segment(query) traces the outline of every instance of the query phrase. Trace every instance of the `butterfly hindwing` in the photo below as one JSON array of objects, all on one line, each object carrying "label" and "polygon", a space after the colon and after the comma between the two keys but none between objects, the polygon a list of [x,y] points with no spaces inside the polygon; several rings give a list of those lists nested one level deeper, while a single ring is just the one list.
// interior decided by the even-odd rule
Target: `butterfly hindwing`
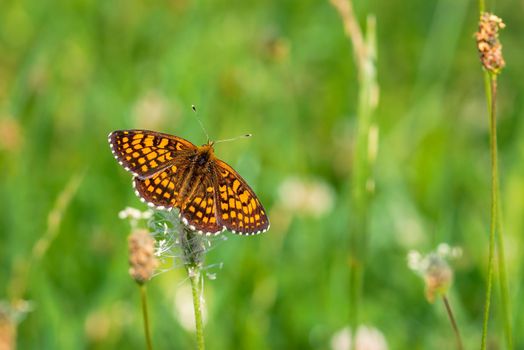
[{"label": "butterfly hindwing", "polygon": [[217,159],[216,162],[216,193],[218,218],[226,228],[234,233],[249,235],[261,233],[267,231],[269,227],[269,221],[264,208],[255,194],[249,186],[235,170],[227,164]]},{"label": "butterfly hindwing", "polygon": [[223,231],[224,227],[217,222],[215,204],[214,188],[209,178],[204,176],[195,174],[195,169],[189,164],[183,162],[179,162],[161,171],[149,178],[143,179],[136,177],[134,179],[134,186],[137,194],[145,203],[158,209],[169,209],[174,208],[178,209],[183,223],[193,230],[205,234],[212,235],[217,234]]},{"label": "butterfly hindwing", "polygon": [[181,213],[181,218],[184,224],[188,225],[190,229],[209,235],[214,235],[221,232],[226,228],[217,220],[216,213],[215,189],[211,180],[209,177],[197,176],[196,181],[192,184],[192,188],[188,192],[189,194],[186,201],[182,206]]},{"label": "butterfly hindwing", "polygon": [[180,176],[179,174],[184,172],[184,169],[179,169],[177,166],[173,165],[158,172],[151,177],[143,179],[137,176],[134,179],[134,185],[136,193],[141,199],[149,205],[162,209],[168,209],[174,207],[180,208],[179,193],[180,184],[179,183]]},{"label": "butterfly hindwing", "polygon": [[140,178],[148,178],[165,168],[170,166],[181,151],[188,150],[197,148],[191,142],[175,136],[146,130],[123,130],[112,132],[108,138],[113,153],[115,157],[124,168]]}]

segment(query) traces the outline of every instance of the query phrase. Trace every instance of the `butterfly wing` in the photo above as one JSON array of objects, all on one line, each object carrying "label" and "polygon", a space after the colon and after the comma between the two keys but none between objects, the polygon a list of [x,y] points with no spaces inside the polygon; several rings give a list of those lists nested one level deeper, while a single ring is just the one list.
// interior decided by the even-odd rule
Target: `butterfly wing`
[{"label": "butterfly wing", "polygon": [[250,235],[264,232],[269,229],[269,222],[265,210],[253,191],[237,172],[227,164],[213,157],[210,169],[191,160],[199,149],[189,141],[172,135],[145,130],[121,130],[109,134],[109,142],[114,156],[123,167],[134,174],[134,185],[137,195],[150,206],[162,209],[178,208],[183,222],[192,230],[207,234],[218,234],[227,228],[234,233]]},{"label": "butterfly wing", "polygon": [[109,134],[108,139],[112,152],[119,163],[127,170],[131,172],[138,177],[144,179],[151,177],[160,171],[171,166],[177,155],[186,150],[196,149],[196,146],[184,139],[172,135],[145,130],[119,130]]},{"label": "butterfly wing", "polygon": [[159,171],[151,177],[145,178],[140,178],[139,176],[135,176],[133,180],[135,191],[142,201],[151,207],[155,207],[159,209],[170,209],[174,207],[181,209],[180,208],[182,204],[180,198],[179,193],[181,186],[181,179],[187,169],[181,168],[175,165],[172,165]]},{"label": "butterfly wing", "polygon": [[214,188],[210,177],[196,171],[194,167],[183,159],[179,161],[175,160],[174,164],[158,172],[149,178],[143,179],[139,177],[134,177],[134,185],[136,193],[142,201],[155,208],[165,210],[169,210],[173,208],[178,208],[182,222],[192,230],[207,235],[214,235],[224,231],[224,226],[217,222]]},{"label": "butterfly wing", "polygon": [[254,192],[245,181],[233,168],[223,161],[216,159],[216,177],[215,196],[217,204],[217,218],[221,224],[234,233],[245,235],[252,235],[264,232],[268,230],[270,226],[269,220],[265,210]]},{"label": "butterfly wing", "polygon": [[215,235],[224,231],[225,229],[224,225],[219,222],[216,215],[217,211],[216,206],[215,190],[211,176],[201,176],[197,175],[194,178],[187,192],[187,198],[182,205],[181,214],[181,221],[192,230],[202,234],[211,235]]}]

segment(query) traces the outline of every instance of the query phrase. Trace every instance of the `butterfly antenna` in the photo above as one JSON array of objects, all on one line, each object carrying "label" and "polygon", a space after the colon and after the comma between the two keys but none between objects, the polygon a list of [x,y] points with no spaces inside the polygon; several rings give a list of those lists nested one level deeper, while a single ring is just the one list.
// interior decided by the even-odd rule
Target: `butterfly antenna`
[{"label": "butterfly antenna", "polygon": [[214,142],[215,144],[223,142],[227,142],[237,140],[243,138],[248,138],[254,136],[250,133],[248,134],[246,134],[238,136],[233,138],[225,139]]},{"label": "butterfly antenna", "polygon": [[202,122],[198,116],[198,113],[195,105],[192,105],[192,109],[195,113],[195,116],[200,126],[207,138],[207,139],[208,144],[210,140],[209,135],[204,127]]}]

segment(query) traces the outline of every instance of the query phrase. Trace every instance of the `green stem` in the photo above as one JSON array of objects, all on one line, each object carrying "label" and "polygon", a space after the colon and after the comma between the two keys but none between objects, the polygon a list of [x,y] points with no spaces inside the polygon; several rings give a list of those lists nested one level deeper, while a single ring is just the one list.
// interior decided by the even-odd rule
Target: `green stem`
[{"label": "green stem", "polygon": [[479,0],[479,11],[481,16],[484,11],[485,13],[485,1],[483,0]]},{"label": "green stem", "polygon": [[345,33],[352,43],[355,60],[358,72],[358,109],[357,132],[355,140],[355,149],[352,164],[353,174],[350,185],[351,209],[351,223],[349,229],[350,238],[349,257],[349,303],[350,311],[349,320],[352,331],[356,331],[359,321],[359,311],[362,295],[366,250],[368,235],[369,205],[372,193],[372,187],[368,186],[372,183],[372,171],[374,156],[370,156],[369,134],[375,108],[377,102],[378,86],[376,78],[376,43],[375,16],[367,16],[366,35],[364,36],[354,12],[351,0],[329,0],[339,13],[343,22]]},{"label": "green stem", "polygon": [[85,171],[74,175],[72,177],[58,196],[47,218],[47,226],[42,236],[37,240],[33,246],[31,253],[29,257],[14,265],[13,273],[11,279],[8,284],[7,290],[10,296],[11,300],[15,303],[24,298],[30,279],[30,274],[33,267],[38,265],[39,262],[44,258],[50,247],[60,232],[60,227],[63,217],[78,189],[83,179]]},{"label": "green stem", "polygon": [[197,343],[197,348],[201,350],[205,349],[202,315],[202,307],[201,303],[203,291],[201,287],[202,277],[201,270],[205,249],[202,236],[197,234],[185,227],[181,232],[181,244],[183,251],[184,259],[191,285],[194,309]]},{"label": "green stem", "polygon": [[485,82],[488,99],[488,106],[490,110],[490,131],[494,136],[493,144],[494,150],[491,150],[495,157],[492,161],[492,178],[494,179],[495,193],[495,201],[497,216],[496,230],[497,248],[498,254],[497,254],[499,274],[499,284],[501,292],[501,298],[505,337],[508,350],[513,349],[511,322],[511,314],[509,304],[509,295],[506,271],[503,234],[502,213],[500,195],[500,184],[498,172],[497,139],[496,110],[497,78],[496,74],[491,75],[485,71]]},{"label": "green stem", "polygon": [[140,287],[142,310],[144,322],[144,331],[146,339],[147,349],[148,350],[153,350],[150,332],[149,319],[148,314],[147,299],[146,286],[142,284],[141,283]]},{"label": "green stem", "polygon": [[490,308],[494,265],[495,237],[495,233],[497,225],[498,204],[497,200],[498,168],[497,139],[495,99],[496,95],[496,75],[490,76],[488,72],[484,74],[488,74],[489,82],[489,87],[486,92],[488,103],[490,123],[490,145],[491,167],[491,216],[489,240],[488,274],[487,283],[482,336],[481,349],[485,350],[486,346]]},{"label": "green stem", "polygon": [[[360,303],[362,291],[363,269],[363,261],[356,257],[354,252],[352,252],[351,260],[350,265],[350,279],[349,304],[351,312],[350,315],[350,325],[352,332],[355,332],[358,327],[360,310]],[[357,245],[355,241],[352,245],[353,248]],[[356,345],[352,344],[353,348]]]},{"label": "green stem", "polygon": [[506,340],[507,349],[512,350],[513,348],[510,307],[509,304],[509,295],[508,286],[505,263],[504,243],[503,238],[502,219],[500,201],[500,194],[499,183],[497,183],[497,198],[498,208],[497,213],[498,221],[496,238],[497,238],[498,259],[499,279],[501,294],[502,309],[503,315],[504,329]]},{"label": "green stem", "polygon": [[486,348],[487,330],[491,293],[492,278],[493,274],[494,244],[496,237],[498,266],[499,272],[499,284],[501,292],[502,311],[504,332],[506,340],[506,345],[509,350],[513,349],[511,322],[511,317],[509,303],[509,296],[505,262],[503,232],[501,216],[500,191],[498,168],[497,132],[496,113],[497,75],[485,72],[485,77],[486,93],[490,117],[490,140],[492,192],[490,240],[490,249],[488,267],[488,287],[486,297],[484,320],[482,339],[482,349]]},{"label": "green stem", "polygon": [[354,172],[351,186],[352,214],[353,220],[351,233],[350,262],[350,305],[351,309],[350,324],[353,331],[357,330],[360,314],[359,310],[362,297],[363,280],[365,265],[368,232],[368,216],[371,193],[367,187],[372,175],[372,165],[369,158],[369,134],[374,107],[373,94],[376,87],[374,60],[374,20],[368,17],[366,48],[363,60],[360,64],[359,79],[358,116],[358,124],[353,168]]},{"label": "green stem", "polygon": [[355,152],[353,164],[354,169],[351,194],[353,223],[351,235],[350,294],[350,305],[351,309],[350,326],[355,333],[358,327],[360,316],[360,306],[362,298],[363,284],[365,269],[368,236],[369,207],[372,195],[369,185],[372,178],[373,157],[370,157],[370,130],[372,123],[377,88],[375,64],[375,21],[373,16],[368,16],[367,21],[364,51],[360,56],[359,73],[358,123]]},{"label": "green stem", "polygon": [[193,301],[195,317],[196,333],[197,339],[197,345],[199,350],[204,350],[205,348],[203,329],[202,313],[201,304],[201,293],[202,293],[200,281],[201,281],[201,275],[199,267],[195,265],[196,266],[188,266],[188,273],[191,284]]},{"label": "green stem", "polygon": [[444,294],[443,293],[442,297],[446,310],[452,326],[453,330],[455,334],[457,344],[457,348],[458,350],[462,350],[463,346],[459,330],[456,322],[450,305],[446,295]]}]

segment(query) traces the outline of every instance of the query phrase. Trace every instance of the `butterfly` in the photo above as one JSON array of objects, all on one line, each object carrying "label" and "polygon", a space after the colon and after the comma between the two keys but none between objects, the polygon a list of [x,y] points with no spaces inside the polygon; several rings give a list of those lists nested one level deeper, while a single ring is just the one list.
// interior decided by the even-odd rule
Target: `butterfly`
[{"label": "butterfly", "polygon": [[118,130],[109,134],[108,139],[113,154],[120,165],[133,174],[133,183],[137,196],[151,207],[163,210],[178,209],[181,221],[190,229],[201,234],[216,235],[226,230],[243,235],[252,235],[268,231],[270,224],[266,212],[256,195],[243,178],[229,165],[216,157],[214,153],[213,142],[198,146],[182,138],[173,135],[146,130]]}]

